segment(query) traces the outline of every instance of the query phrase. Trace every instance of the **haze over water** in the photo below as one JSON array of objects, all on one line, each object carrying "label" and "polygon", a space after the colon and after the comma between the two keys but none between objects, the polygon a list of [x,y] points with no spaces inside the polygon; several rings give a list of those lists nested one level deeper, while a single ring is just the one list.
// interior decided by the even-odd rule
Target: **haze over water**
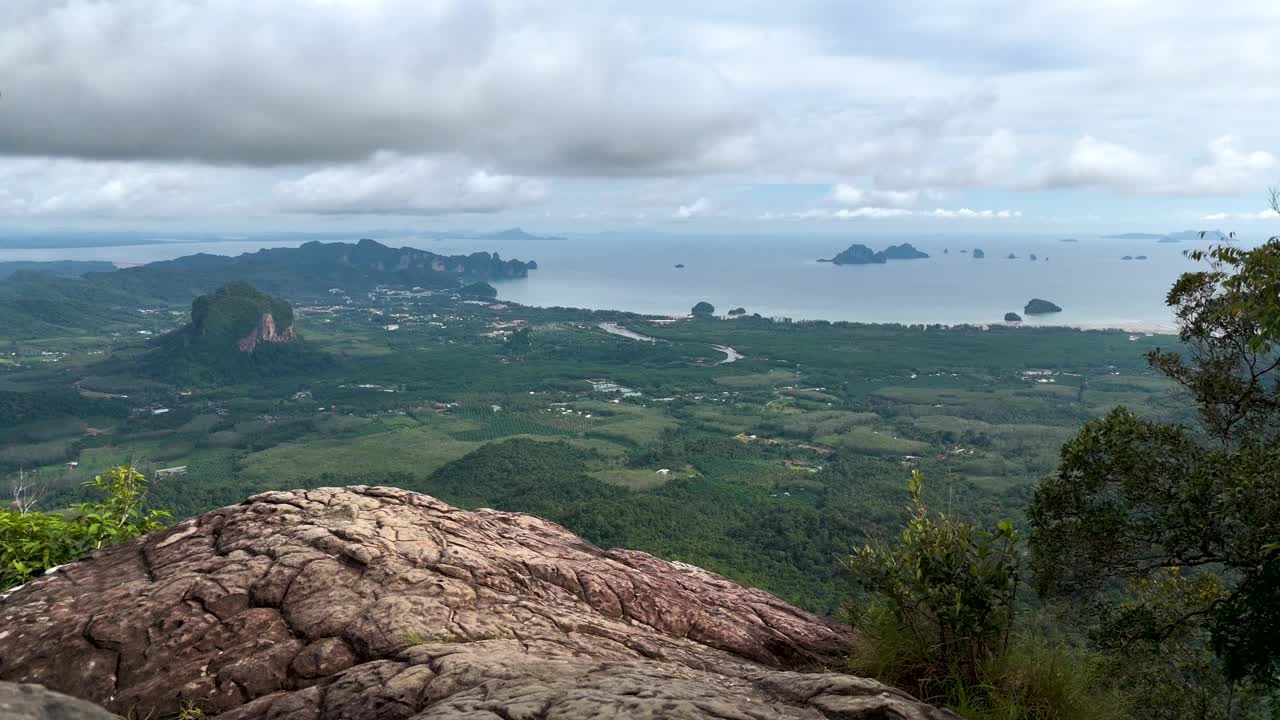
[{"label": "haze over water", "polygon": [[[1023,305],[1034,296],[1063,306],[1063,312],[1038,318],[1025,316],[1026,323],[1172,330],[1173,319],[1163,299],[1179,273],[1197,268],[1182,252],[1208,243],[1171,243],[1082,237],[1074,244],[1052,238],[898,237],[882,240],[854,237],[688,237],[616,234],[605,237],[529,241],[446,240],[400,237],[379,240],[391,246],[407,245],[445,254],[498,250],[503,257],[538,261],[539,267],[526,278],[498,283],[500,298],[528,305],[615,309],[657,314],[685,314],[697,301],[708,300],[722,313],[737,306],[768,317],[902,323],[984,324],[1001,321],[1006,312],[1022,313]],[[72,259],[138,264],[202,252],[233,255],[271,246],[297,246],[301,241],[277,242],[250,240],[76,248],[0,250],[0,261]],[[914,261],[891,261],[883,265],[840,266],[816,261],[836,254],[853,241],[878,249],[908,241],[933,257]],[[975,246],[987,252],[981,261],[971,257]],[[1121,260],[1124,255],[1147,255],[1147,260]]]}]

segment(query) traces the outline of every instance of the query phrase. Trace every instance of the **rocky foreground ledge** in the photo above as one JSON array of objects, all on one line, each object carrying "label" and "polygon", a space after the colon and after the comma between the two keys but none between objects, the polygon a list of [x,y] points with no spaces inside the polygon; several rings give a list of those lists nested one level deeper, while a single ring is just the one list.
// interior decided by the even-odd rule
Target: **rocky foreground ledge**
[{"label": "rocky foreground ledge", "polygon": [[823,670],[858,640],[850,630],[698,568],[627,550],[602,550],[553,523],[518,513],[459,510],[428,496],[392,488],[360,486],[262,494],[71,564],[0,599],[0,680],[37,683],[133,717],[162,717],[190,704],[220,718],[293,720],[429,718],[541,719],[546,718],[857,718],[939,720],[955,717],[874,681]]}]

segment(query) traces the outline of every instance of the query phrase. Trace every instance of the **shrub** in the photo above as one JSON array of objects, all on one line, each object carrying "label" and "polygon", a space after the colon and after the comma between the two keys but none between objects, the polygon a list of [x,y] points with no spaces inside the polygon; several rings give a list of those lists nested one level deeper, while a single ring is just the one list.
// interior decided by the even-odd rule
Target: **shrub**
[{"label": "shrub", "polygon": [[0,510],[0,591],[19,585],[53,567],[99,549],[104,545],[129,539],[163,527],[160,521],[170,515],[167,511],[153,510],[143,513],[143,506],[148,486],[145,477],[132,466],[118,466],[84,484],[101,492],[103,499],[99,502],[77,504],[67,513],[12,510]]},{"label": "shrub", "polygon": [[905,689],[934,704],[943,705],[972,720],[1079,720],[1129,717],[1127,700],[1101,679],[1101,663],[1061,640],[1051,640],[1036,632],[1015,631],[1015,606],[1021,555],[1017,534],[1009,521],[1001,521],[993,532],[976,530],[971,524],[943,514],[931,515],[923,499],[923,475],[915,470],[908,482],[912,516],[897,543],[866,544],[849,558],[845,565],[877,599],[851,611],[850,619],[862,632],[863,640],[847,661],[849,670]]}]

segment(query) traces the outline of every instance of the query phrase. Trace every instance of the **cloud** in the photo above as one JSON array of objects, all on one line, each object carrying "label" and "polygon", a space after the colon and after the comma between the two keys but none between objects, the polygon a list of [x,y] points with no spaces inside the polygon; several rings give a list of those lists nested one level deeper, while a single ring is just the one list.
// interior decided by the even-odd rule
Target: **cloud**
[{"label": "cloud", "polygon": [[1063,163],[1050,169],[1038,185],[1048,189],[1096,187],[1132,192],[1150,188],[1161,182],[1162,168],[1159,160],[1152,158],[1124,145],[1105,141],[1087,135],[1077,140]]},{"label": "cloud", "polygon": [[1269,220],[1280,219],[1280,214],[1273,209],[1269,208],[1260,211],[1240,213],[1217,212],[1208,214],[1201,217],[1201,220],[1208,221],[1239,220],[1249,221],[1260,220]]},{"label": "cloud", "polygon": [[674,217],[682,220],[686,220],[705,215],[711,210],[711,204],[705,197],[701,197],[691,203],[679,206],[674,213]]},{"label": "cloud", "polygon": [[807,220],[838,220],[867,219],[878,220],[902,218],[924,218],[954,220],[1007,220],[1021,218],[1023,212],[1014,210],[973,210],[968,208],[950,209],[937,208],[931,211],[889,207],[866,206],[854,208],[842,208],[835,210],[819,208],[808,209],[787,214],[772,212],[759,216],[759,219],[776,220],[780,219]]},{"label": "cloud", "polygon": [[458,158],[445,160],[418,156],[406,157],[383,152],[365,163],[316,170],[297,179],[279,182],[275,188],[275,196],[280,208],[287,211],[326,214],[388,214],[431,215],[453,213],[487,213],[536,202],[544,198],[547,192],[545,183],[537,179],[513,176],[473,167]]},{"label": "cloud", "polygon": [[835,203],[847,207],[854,206],[882,205],[897,208],[905,207],[915,204],[919,196],[919,191],[913,190],[902,191],[894,190],[877,190],[867,191],[849,184],[842,183],[833,186],[827,197]]},{"label": "cloud", "polygon": [[[1196,0],[1082,0],[1070,3],[902,0],[894,5],[817,0],[782,4],[678,1],[567,3],[550,0],[56,0],[4,0],[0,9],[0,212],[24,217],[202,215],[235,207],[246,212],[517,212],[533,203],[555,220],[590,205],[592,220],[666,216],[691,198],[715,198],[718,218],[754,217],[773,201],[762,193],[740,202],[721,188],[792,185],[830,188],[828,215],[934,218],[921,204],[1019,206],[1024,192],[1041,204],[1065,202],[1059,190],[1102,191],[1073,197],[1096,206],[1047,210],[1037,218],[1144,212],[1154,222],[1169,204],[1129,196],[1248,193],[1280,180],[1280,127],[1275,122],[1280,23],[1274,0],[1235,0],[1207,14]],[[629,190],[646,181],[678,185],[661,200],[635,198]],[[796,219],[796,200],[779,212]]]},{"label": "cloud", "polygon": [[1207,193],[1232,193],[1249,191],[1262,186],[1267,180],[1267,174],[1280,167],[1280,162],[1274,154],[1262,150],[1242,151],[1237,148],[1239,139],[1231,135],[1225,135],[1209,143],[1206,160],[1191,174],[1190,185],[1195,191]]},{"label": "cloud", "polygon": [[631,37],[626,24],[603,13],[553,4],[460,0],[424,4],[411,0],[349,2],[228,0],[157,2],[153,0],[8,0],[0,14],[0,77],[4,77],[0,153],[119,160],[195,160],[204,163],[260,166],[359,161],[380,150],[408,154],[461,153],[512,172],[617,175],[691,172],[737,162],[746,150],[739,140],[754,120],[713,67],[695,58],[664,53]]},{"label": "cloud", "polygon": [[68,159],[30,158],[0,159],[0,215],[31,218],[54,217],[86,218],[140,216],[161,217],[203,212],[217,212],[218,206],[235,201],[217,186],[225,181],[220,173],[196,166],[130,162],[90,162]]}]

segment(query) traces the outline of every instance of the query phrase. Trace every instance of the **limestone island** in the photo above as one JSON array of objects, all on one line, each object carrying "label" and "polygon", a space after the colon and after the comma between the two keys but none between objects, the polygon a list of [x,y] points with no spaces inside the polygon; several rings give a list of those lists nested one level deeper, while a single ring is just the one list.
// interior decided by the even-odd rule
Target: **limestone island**
[{"label": "limestone island", "polygon": [[1037,298],[1029,301],[1024,308],[1024,313],[1031,315],[1061,312],[1062,308],[1049,301]]},{"label": "limestone island", "polygon": [[976,259],[980,259],[985,258],[985,254],[983,250],[975,248],[972,253],[972,257]]},{"label": "limestone island", "polygon": [[1022,322],[1022,317],[1017,314],[1013,312],[1009,312],[1004,315],[1004,322]]},{"label": "limestone island", "polygon": [[1129,261],[1134,259],[1133,256],[1127,255],[1121,258],[1122,260]]},{"label": "limestone island", "polygon": [[677,269],[682,269],[686,266],[682,263],[678,263],[673,266]]},{"label": "limestone island", "polygon": [[859,244],[854,244],[830,259],[820,259],[819,262],[829,262],[839,265],[883,264],[890,260],[904,260],[929,258],[928,254],[920,251],[907,242],[902,244],[890,246],[884,250],[877,252],[865,245]]},{"label": "limestone island", "polygon": [[1008,254],[1007,259],[1017,259],[1017,258],[1016,254],[1012,252]]}]

